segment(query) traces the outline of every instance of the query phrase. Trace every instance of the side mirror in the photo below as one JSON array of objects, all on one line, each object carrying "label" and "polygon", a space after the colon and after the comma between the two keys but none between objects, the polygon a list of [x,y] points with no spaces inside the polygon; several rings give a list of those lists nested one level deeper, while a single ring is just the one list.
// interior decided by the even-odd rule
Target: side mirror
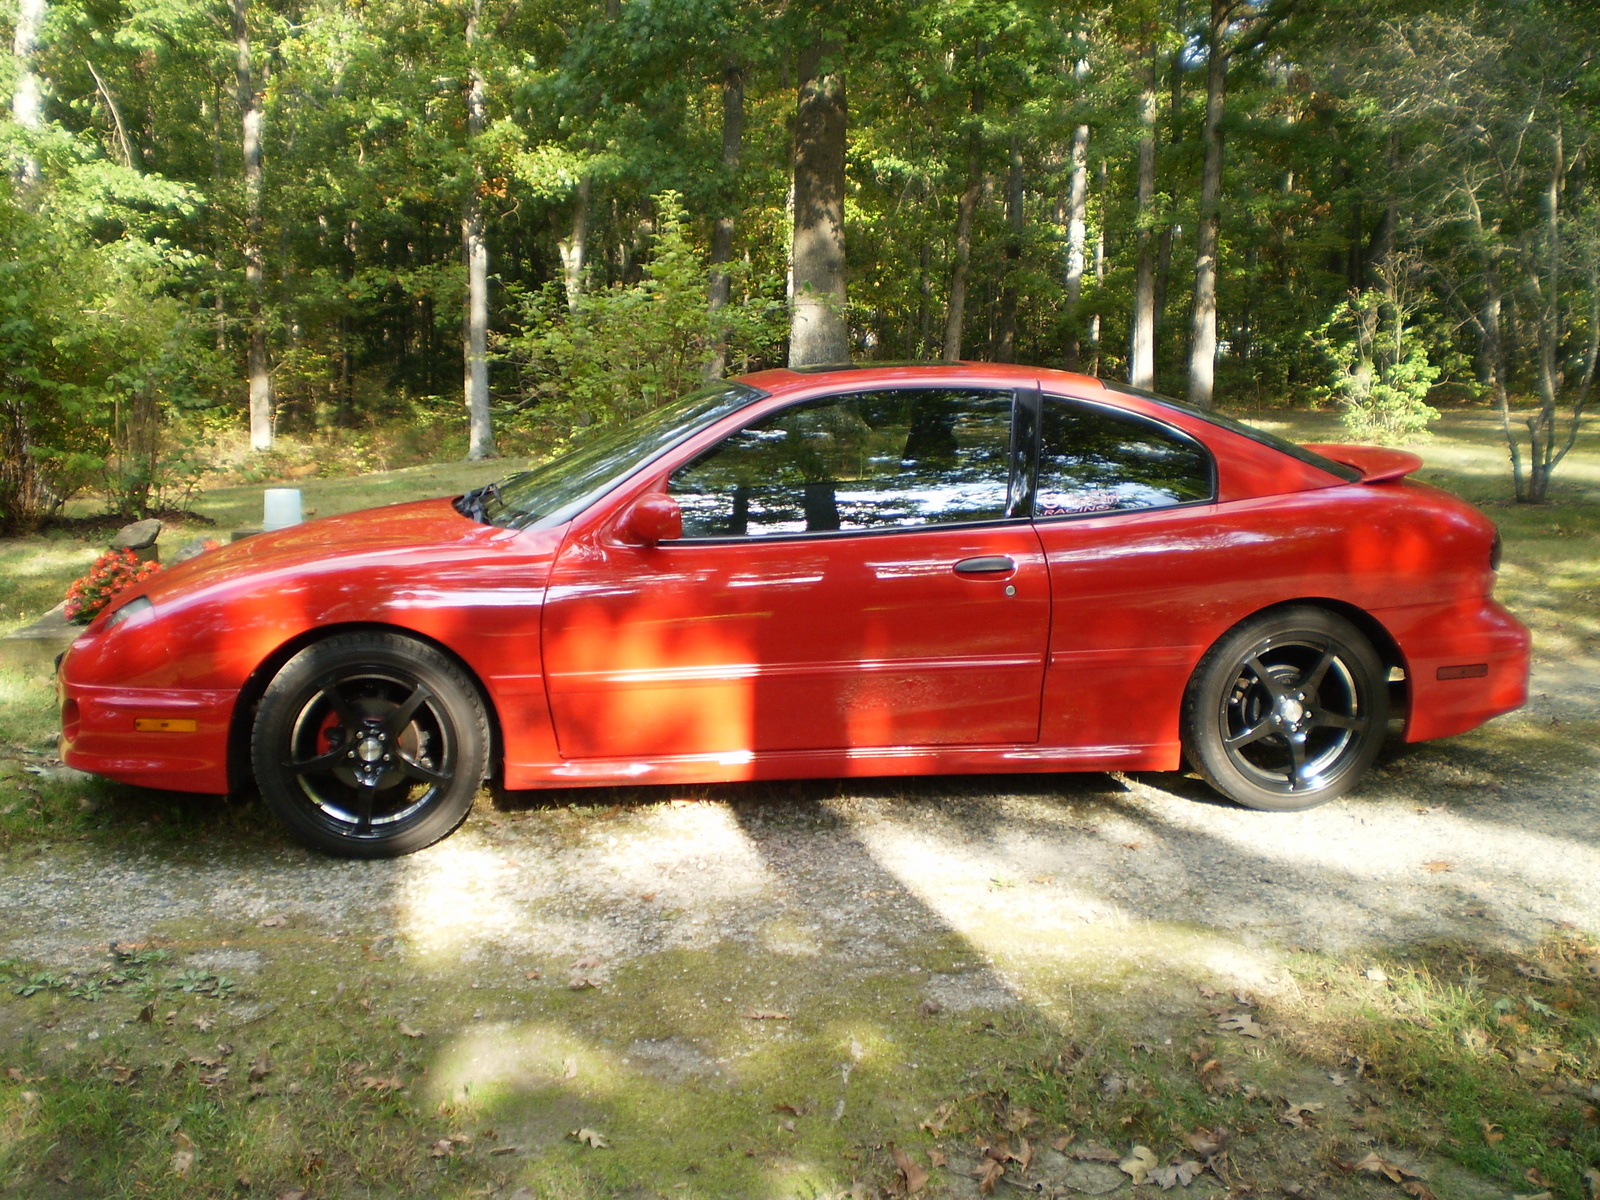
[{"label": "side mirror", "polygon": [[633,545],[652,546],[664,540],[673,540],[682,537],[683,525],[681,507],[675,499],[664,493],[646,493],[635,501],[623,515],[618,525],[618,530],[624,540]]}]

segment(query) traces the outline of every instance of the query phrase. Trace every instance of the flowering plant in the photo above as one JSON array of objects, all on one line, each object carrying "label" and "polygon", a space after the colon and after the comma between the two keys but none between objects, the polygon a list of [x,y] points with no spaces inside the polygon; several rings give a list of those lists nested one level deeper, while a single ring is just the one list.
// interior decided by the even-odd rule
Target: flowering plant
[{"label": "flowering plant", "polygon": [[142,562],[132,550],[109,550],[94,561],[88,574],[74,581],[67,590],[64,614],[70,623],[87,625],[119,594],[127,588],[147,578],[160,569],[160,564],[154,561]]}]

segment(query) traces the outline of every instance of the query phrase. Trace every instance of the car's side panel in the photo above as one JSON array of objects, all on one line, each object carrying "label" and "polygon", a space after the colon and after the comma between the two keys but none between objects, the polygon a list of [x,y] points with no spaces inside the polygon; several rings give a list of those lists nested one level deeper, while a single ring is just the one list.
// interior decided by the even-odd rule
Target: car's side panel
[{"label": "car's side panel", "polygon": [[235,697],[258,669],[304,639],[358,626],[406,630],[437,643],[462,660],[483,685],[497,718],[507,757],[540,760],[555,754],[539,659],[538,628],[545,583],[560,531],[513,533],[477,527],[463,544],[400,547],[340,557],[289,557],[274,566],[274,548],[254,557],[267,560],[249,573],[218,570],[210,585],[157,593],[157,620],[136,620],[108,632],[93,626],[64,659],[59,686],[63,700],[76,703],[79,720],[63,732],[63,759],[72,765],[114,778],[188,791],[222,792],[228,789],[226,750]]},{"label": "car's side panel", "polygon": [[[899,532],[627,546],[604,524],[575,532],[556,562],[545,607],[544,660],[562,756],[568,758],[621,758],[990,743],[1030,743],[1036,739],[1049,614],[1049,585],[1037,537],[1026,522],[995,526],[931,527]],[[983,575],[957,574],[957,562],[1006,555],[1015,568]]]},{"label": "car's side panel", "polygon": [[1055,610],[1040,743],[1073,746],[1118,742],[1146,746],[1169,768],[1178,765],[1179,714],[1185,686],[1203,653],[1238,621],[1273,605],[1311,598],[1332,600],[1372,614],[1390,631],[1409,665],[1414,657],[1431,675],[1414,694],[1408,737],[1439,736],[1431,728],[1466,728],[1517,703],[1514,684],[1460,688],[1442,715],[1427,711],[1438,696],[1429,665],[1467,653],[1494,657],[1508,677],[1517,672],[1516,624],[1489,618],[1488,522],[1458,502],[1423,487],[1346,485],[1291,495],[1226,504],[1039,522],[1051,574]]}]

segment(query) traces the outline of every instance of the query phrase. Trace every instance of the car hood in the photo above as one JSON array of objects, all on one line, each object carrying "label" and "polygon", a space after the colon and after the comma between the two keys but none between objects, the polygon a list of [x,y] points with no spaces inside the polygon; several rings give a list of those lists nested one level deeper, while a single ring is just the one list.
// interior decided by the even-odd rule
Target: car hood
[{"label": "car hood", "polygon": [[429,499],[323,518],[281,530],[257,534],[159,571],[140,591],[158,602],[164,596],[191,591],[253,575],[280,575],[301,566],[383,557],[427,555],[478,546],[512,532],[478,523],[460,514],[449,499]]}]

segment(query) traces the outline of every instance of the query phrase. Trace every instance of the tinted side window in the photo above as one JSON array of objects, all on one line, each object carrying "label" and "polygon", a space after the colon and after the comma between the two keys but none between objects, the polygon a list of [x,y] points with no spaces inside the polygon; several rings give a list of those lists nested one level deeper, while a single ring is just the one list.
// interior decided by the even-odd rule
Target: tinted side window
[{"label": "tinted side window", "polygon": [[1006,515],[1010,472],[1011,394],[987,391],[904,389],[825,398],[780,410],[743,429],[673,473],[668,490],[683,506],[685,538],[749,537],[897,528],[999,519]]},{"label": "tinted side window", "polygon": [[1042,410],[1041,447],[1034,515],[1042,517],[1160,507],[1210,499],[1212,495],[1212,465],[1208,453],[1194,442],[1139,419],[1046,396]]}]

